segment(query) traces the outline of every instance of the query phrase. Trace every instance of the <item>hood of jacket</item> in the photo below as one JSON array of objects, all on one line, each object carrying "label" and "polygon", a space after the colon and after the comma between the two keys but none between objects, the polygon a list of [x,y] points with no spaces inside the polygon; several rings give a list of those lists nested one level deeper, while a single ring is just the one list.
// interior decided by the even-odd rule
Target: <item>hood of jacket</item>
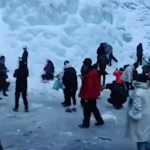
[{"label": "hood of jacket", "polygon": [[148,81],[146,82],[142,82],[136,81],[134,84],[135,87],[138,88],[145,89],[149,89],[149,82]]},{"label": "hood of jacket", "polygon": [[64,67],[64,71],[67,73],[76,74],[76,70],[69,64],[71,63],[67,63]]}]

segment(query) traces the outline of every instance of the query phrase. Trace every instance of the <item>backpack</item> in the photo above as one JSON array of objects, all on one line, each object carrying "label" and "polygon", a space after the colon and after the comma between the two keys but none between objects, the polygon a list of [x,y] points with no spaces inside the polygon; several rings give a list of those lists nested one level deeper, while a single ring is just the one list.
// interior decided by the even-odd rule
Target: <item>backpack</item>
[{"label": "backpack", "polygon": [[123,66],[123,70],[124,70],[129,66],[131,65],[128,64]]}]

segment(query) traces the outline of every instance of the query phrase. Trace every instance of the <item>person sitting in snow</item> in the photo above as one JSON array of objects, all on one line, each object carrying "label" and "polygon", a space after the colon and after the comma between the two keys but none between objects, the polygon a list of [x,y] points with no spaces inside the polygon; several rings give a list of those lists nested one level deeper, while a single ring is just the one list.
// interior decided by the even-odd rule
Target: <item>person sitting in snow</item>
[{"label": "person sitting in snow", "polygon": [[110,98],[109,97],[107,101],[109,101],[107,102],[113,105],[114,108],[115,106],[115,109],[120,109],[122,108],[124,103],[126,102],[127,98],[127,94],[123,86],[121,86],[115,83],[109,83],[111,84],[106,84],[106,86],[104,86],[102,90],[105,89],[109,89],[111,91]]},{"label": "person sitting in snow", "polygon": [[4,91],[3,92],[4,97],[5,96],[9,96],[6,94],[6,90],[7,91],[10,84],[11,83],[6,81],[6,80],[8,77],[7,73],[8,71],[8,70],[5,65],[5,58],[6,57],[2,56],[0,58],[0,90]]},{"label": "person sitting in snow", "polygon": [[[76,94],[78,86],[77,75],[75,68],[73,68],[69,62],[69,61],[66,60],[64,63],[64,74],[62,79],[64,87],[65,92],[66,104],[68,108],[67,107],[66,112],[70,112],[74,111],[74,112],[78,111],[76,109]],[[72,104],[71,100],[73,100],[73,108],[70,107],[72,106],[71,102]]]},{"label": "person sitting in snow", "polygon": [[118,62],[118,60],[114,57],[113,53],[113,49],[112,46],[105,42],[104,44],[103,42],[105,50],[107,56],[109,60],[109,66],[113,65],[112,64],[112,60],[115,60],[113,61]]},{"label": "person sitting in snow", "polygon": [[136,68],[138,68],[138,64],[136,63],[132,64],[134,65],[130,65],[127,67],[126,68],[123,72],[121,76],[121,80],[123,81],[124,88],[126,89],[127,93],[128,96],[129,94],[129,88],[132,83],[132,82],[135,78],[136,80],[137,72]]},{"label": "person sitting in snow", "polygon": [[116,78],[115,83],[121,86],[122,86],[122,83],[121,76],[123,72],[123,68],[121,68],[120,67],[119,72],[117,68],[115,72],[113,72],[113,74]]},{"label": "person sitting in snow", "polygon": [[101,79],[103,76],[103,82],[102,86],[106,85],[105,84],[106,77],[107,73],[106,71],[106,67],[109,63],[109,61],[107,57],[106,58],[106,53],[104,48],[104,44],[102,42],[100,46],[97,50],[97,65],[99,69],[100,78],[100,82],[101,84]]},{"label": "person sitting in snow", "polygon": [[46,64],[43,70],[45,71],[45,74],[42,75],[42,79],[43,81],[47,80],[47,81],[55,79],[54,78],[54,73],[55,69],[52,61],[50,60],[46,60]]},{"label": "person sitting in snow", "polygon": [[104,122],[97,107],[97,101],[96,103],[98,96],[99,98],[101,87],[99,83],[100,83],[99,72],[95,66],[92,66],[92,60],[90,58],[86,58],[84,62],[84,64],[86,67],[87,68],[85,74],[83,76],[81,88],[79,93],[79,97],[83,99],[84,100],[84,104],[83,108],[84,116],[83,123],[80,125],[78,126],[81,128],[89,128],[90,124],[90,121],[91,113],[93,113],[95,118],[97,122],[97,123],[94,125],[99,126],[104,124]]}]

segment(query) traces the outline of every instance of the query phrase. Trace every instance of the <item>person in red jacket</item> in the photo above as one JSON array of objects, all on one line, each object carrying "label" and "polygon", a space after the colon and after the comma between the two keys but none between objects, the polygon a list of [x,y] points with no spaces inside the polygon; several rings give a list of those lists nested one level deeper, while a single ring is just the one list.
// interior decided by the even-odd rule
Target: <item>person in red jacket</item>
[{"label": "person in red jacket", "polygon": [[86,58],[84,62],[84,65],[86,65],[86,72],[84,74],[82,81],[82,85],[79,93],[79,97],[81,97],[84,101],[83,112],[84,116],[83,123],[80,125],[78,126],[81,128],[89,128],[90,124],[90,119],[91,113],[93,113],[95,118],[97,122],[97,123],[94,125],[99,126],[104,124],[104,122],[97,107],[96,100],[99,97],[101,88],[99,83],[100,83],[99,73],[97,69],[97,65],[96,64],[92,66],[92,60],[90,58]]},{"label": "person in red jacket", "polygon": [[117,68],[115,72],[113,72],[113,74],[116,78],[115,83],[119,85],[123,85],[122,84],[121,76],[123,72],[123,68],[121,68],[120,67],[119,72]]}]

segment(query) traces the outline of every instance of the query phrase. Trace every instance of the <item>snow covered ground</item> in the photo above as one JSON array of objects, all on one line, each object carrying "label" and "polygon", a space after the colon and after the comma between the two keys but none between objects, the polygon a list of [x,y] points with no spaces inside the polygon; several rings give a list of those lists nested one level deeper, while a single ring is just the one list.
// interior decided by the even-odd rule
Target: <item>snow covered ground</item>
[{"label": "snow covered ground", "polygon": [[[135,149],[134,144],[123,138],[125,121],[125,115],[126,107],[118,111],[113,109],[106,101],[107,91],[103,92],[99,103],[99,107],[106,121],[105,125],[101,127],[93,127],[94,121],[91,122],[91,128],[88,130],[82,130],[77,127],[82,122],[82,111],[79,105],[77,114],[67,114],[60,104],[63,99],[61,91],[57,92],[52,89],[52,83],[45,84],[41,83],[40,78],[44,63],[47,58],[51,59],[54,63],[57,73],[62,69],[64,60],[68,59],[79,72],[84,57],[91,57],[95,62],[96,56],[96,49],[102,41],[106,41],[112,45],[114,49],[114,54],[120,62],[118,64],[114,63],[112,67],[107,68],[108,73],[107,82],[113,81],[112,73],[116,68],[128,63],[132,63],[136,60],[135,49],[137,44],[142,41],[144,48],[144,54],[148,56],[150,45],[150,22],[149,18],[150,14],[150,4],[149,0],[135,0],[132,2],[129,0],[109,0],[109,2],[105,0],[48,0],[0,0],[0,54],[6,56],[6,62],[7,66],[10,71],[9,78],[11,85],[8,99],[4,98],[0,103],[0,137],[4,146],[8,149],[15,150],[74,150],[81,149],[86,150],[91,149],[100,150],[108,150],[112,149],[117,150],[127,150]],[[29,52],[29,68],[30,72],[29,83],[28,96],[30,107],[30,114],[24,113],[22,108],[19,113],[12,112],[14,100],[14,80],[12,76],[14,70],[18,65],[18,58],[22,55],[22,45],[27,45]]]},{"label": "snow covered ground", "polygon": [[105,121],[105,125],[100,127],[95,127],[94,125],[95,121],[93,117],[91,119],[91,125],[90,129],[81,129],[77,127],[82,121],[83,117],[82,114],[82,110],[79,104],[79,98],[78,101],[78,112],[70,114],[71,113],[66,113],[64,108],[60,104],[63,99],[63,96],[60,90],[60,94],[55,97],[36,94],[29,93],[30,111],[29,113],[24,113],[22,103],[20,100],[20,112],[18,113],[13,112],[12,109],[14,100],[13,99],[13,93],[9,91],[9,97],[0,102],[1,107],[0,112],[1,115],[0,120],[0,134],[4,147],[9,150],[50,150],[48,149],[57,150],[93,150],[91,149],[100,150],[108,150],[112,149],[119,150],[128,150],[135,149],[135,144],[124,138],[125,118],[126,106],[121,110],[114,110],[113,107],[106,102],[109,91],[104,91],[102,95],[100,100],[98,100],[98,105],[103,117]]}]

